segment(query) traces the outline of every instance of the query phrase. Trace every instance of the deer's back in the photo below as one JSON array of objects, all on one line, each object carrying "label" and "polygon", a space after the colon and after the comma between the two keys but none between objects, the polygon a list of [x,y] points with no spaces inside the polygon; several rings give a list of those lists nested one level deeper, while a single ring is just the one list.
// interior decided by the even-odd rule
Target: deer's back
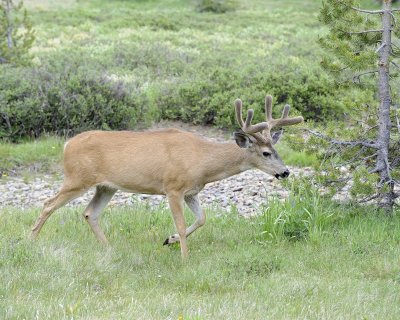
[{"label": "deer's back", "polygon": [[195,166],[201,155],[202,144],[206,142],[201,138],[193,134],[175,129],[162,130],[143,132],[117,131],[90,131],[77,135],[66,143],[64,150],[64,171],[66,178],[78,179],[89,185],[102,184],[112,185],[119,189],[136,192],[151,193],[165,193],[166,181],[170,184],[175,184],[172,188],[186,187],[187,181],[195,178],[190,176],[191,169]]}]

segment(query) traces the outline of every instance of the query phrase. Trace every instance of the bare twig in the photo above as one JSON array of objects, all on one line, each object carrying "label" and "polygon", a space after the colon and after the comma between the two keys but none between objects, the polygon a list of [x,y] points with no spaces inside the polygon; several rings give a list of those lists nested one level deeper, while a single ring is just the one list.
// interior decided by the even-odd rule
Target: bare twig
[{"label": "bare twig", "polygon": [[351,7],[351,9],[355,10],[355,11],[364,13],[373,14],[382,14],[385,12],[382,10],[368,10],[360,9],[355,7]]},{"label": "bare twig", "polygon": [[396,62],[392,61],[391,62],[392,64],[399,69],[400,69],[400,67]]},{"label": "bare twig", "polygon": [[344,141],[333,139],[319,132],[314,131],[309,129],[305,129],[305,130],[313,135],[328,141],[336,145],[358,146],[363,146],[371,148],[379,149],[379,145],[375,143],[363,141]]},{"label": "bare twig", "polygon": [[328,180],[324,181],[325,183],[325,185],[339,183],[344,183],[342,182],[346,183],[350,181],[351,179],[351,177],[344,177],[346,178],[341,178],[334,180]]},{"label": "bare twig", "polygon": [[[353,32],[344,32],[350,35],[358,34],[375,33],[382,32],[385,30],[381,29],[372,29],[368,30]],[[392,30],[391,28],[390,30]]]},{"label": "bare twig", "polygon": [[392,161],[391,166],[392,168],[397,166],[400,162],[400,157],[398,157]]},{"label": "bare twig", "polygon": [[400,135],[400,122],[397,111],[396,113],[396,116],[397,128]]},{"label": "bare twig", "polygon": [[379,70],[371,70],[373,71],[369,71],[361,73],[358,74],[353,76],[353,82],[355,83],[357,79],[358,83],[360,83],[360,77],[364,75],[371,74],[379,72]]},{"label": "bare twig", "polygon": [[371,196],[367,197],[357,201],[357,202],[362,203],[364,203],[375,199],[381,196],[380,195],[379,193],[377,194],[375,194]]},{"label": "bare twig", "polygon": [[368,172],[371,174],[379,172],[385,168],[382,166],[376,166],[376,167]]},{"label": "bare twig", "polygon": [[391,170],[388,159],[387,157],[384,158],[386,167],[387,175],[390,181],[389,182],[393,180],[391,176]]},{"label": "bare twig", "polygon": [[391,12],[388,13],[391,15],[393,21],[393,25],[396,26],[397,25],[397,21],[393,13]]},{"label": "bare twig", "polygon": [[386,46],[386,43],[382,43],[379,47],[379,48],[375,50],[375,53],[377,53]]}]

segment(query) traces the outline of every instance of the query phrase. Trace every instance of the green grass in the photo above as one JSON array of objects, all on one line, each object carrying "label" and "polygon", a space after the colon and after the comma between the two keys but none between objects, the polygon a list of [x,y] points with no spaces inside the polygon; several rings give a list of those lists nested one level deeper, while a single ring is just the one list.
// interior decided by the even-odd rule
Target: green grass
[{"label": "green grass", "polygon": [[[31,227],[39,213],[37,209],[26,210],[4,209],[0,210],[0,318],[5,319],[188,319],[400,319],[400,224],[399,215],[392,217],[372,213],[370,209],[326,203],[322,199],[300,198],[304,202],[293,204],[294,198],[283,203],[272,200],[264,215],[250,219],[239,218],[233,214],[228,215],[219,211],[209,211],[206,225],[189,238],[190,257],[186,263],[181,263],[179,246],[168,247],[162,246],[163,240],[174,231],[169,211],[161,208],[153,210],[141,207],[107,209],[102,218],[101,223],[111,243],[111,248],[103,248],[98,244],[81,215],[82,208],[67,208],[55,213],[45,225],[37,241],[33,243],[27,239]],[[275,219],[282,213],[295,217],[305,210],[309,210],[309,216],[302,218],[307,222],[320,220],[319,231],[294,239],[292,234],[283,232],[272,238],[266,233],[276,227],[287,231],[302,227],[290,220],[282,224]],[[275,220],[277,227],[271,225],[271,218]],[[192,221],[189,214],[187,220]]]},{"label": "green grass", "polygon": [[57,137],[51,136],[49,137],[44,137],[40,139],[32,141],[26,141],[18,144],[14,144],[5,142],[0,142],[0,178],[2,172],[6,176],[9,171],[17,170],[18,171],[26,169],[31,169],[36,172],[48,172],[53,167],[61,162],[64,140]]},{"label": "green grass", "polygon": [[309,154],[304,151],[293,150],[284,140],[278,143],[275,147],[278,152],[280,156],[287,165],[301,167],[314,167],[318,166],[319,162],[318,158],[313,154]]}]

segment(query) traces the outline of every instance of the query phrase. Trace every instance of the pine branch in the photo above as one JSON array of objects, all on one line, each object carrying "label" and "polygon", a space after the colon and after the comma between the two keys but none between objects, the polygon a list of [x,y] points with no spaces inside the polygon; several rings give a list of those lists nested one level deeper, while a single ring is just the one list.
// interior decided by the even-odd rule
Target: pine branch
[{"label": "pine branch", "polygon": [[377,153],[374,153],[371,155],[366,156],[360,159],[359,157],[365,152],[365,147],[363,147],[349,160],[342,163],[338,164],[338,166],[345,166],[350,165],[356,163],[364,163],[368,160],[377,156]]},{"label": "pine branch", "polygon": [[[385,30],[381,29],[370,29],[372,30],[368,30],[353,32],[344,32],[350,35],[358,34],[375,33],[382,32]],[[389,30],[392,31],[392,29]]]},{"label": "pine branch", "polygon": [[371,74],[379,72],[379,70],[371,70],[373,71],[369,71],[361,73],[358,74],[353,76],[353,82],[355,83],[357,79],[358,83],[360,83],[361,82],[360,77],[364,75]]},{"label": "pine branch", "polygon": [[314,131],[309,129],[304,129],[308,132],[315,136],[323,139],[335,145],[339,145],[356,146],[362,146],[372,148],[379,149],[379,145],[375,143],[368,142],[364,141],[344,141],[333,139],[319,132]]}]

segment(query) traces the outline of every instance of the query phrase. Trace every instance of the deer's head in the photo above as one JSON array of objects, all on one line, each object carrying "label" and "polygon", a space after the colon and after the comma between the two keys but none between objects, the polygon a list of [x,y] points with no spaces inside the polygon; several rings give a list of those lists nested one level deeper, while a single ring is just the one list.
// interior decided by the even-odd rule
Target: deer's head
[{"label": "deer's head", "polygon": [[248,154],[248,158],[252,166],[261,170],[278,178],[285,178],[289,176],[289,171],[277,153],[273,146],[278,142],[283,131],[281,130],[274,132],[270,131],[274,128],[298,124],[304,120],[302,116],[288,118],[288,114],[290,109],[290,105],[285,105],[281,118],[277,119],[272,119],[272,97],[268,94],[265,99],[265,107],[266,121],[253,125],[251,123],[254,113],[252,109],[247,110],[247,116],[245,122],[242,117],[242,102],[239,98],[235,101],[236,113],[236,118],[240,126],[240,130],[234,132],[234,137],[236,142],[239,147],[247,149]]}]

